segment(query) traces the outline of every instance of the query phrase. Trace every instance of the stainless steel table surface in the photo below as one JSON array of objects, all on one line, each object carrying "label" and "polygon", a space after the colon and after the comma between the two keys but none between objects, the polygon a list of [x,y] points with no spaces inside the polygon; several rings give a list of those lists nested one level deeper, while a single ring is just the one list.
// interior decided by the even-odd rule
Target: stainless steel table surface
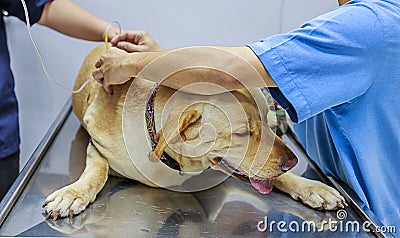
[{"label": "stainless steel table surface", "polygon": [[[37,166],[29,163],[24,170],[25,180],[20,178],[15,184],[0,208],[4,210],[7,205],[11,208],[8,214],[3,212],[0,236],[41,237],[188,237],[303,237],[369,237],[374,235],[362,231],[361,226],[359,232],[333,231],[328,229],[324,223],[328,221],[344,222],[352,221],[361,223],[365,220],[358,216],[352,204],[345,209],[346,217],[341,220],[335,212],[317,211],[306,206],[275,189],[268,195],[260,194],[248,184],[231,178],[216,187],[203,191],[191,193],[174,192],[169,190],[152,188],[127,179],[110,177],[95,201],[82,213],[71,219],[44,220],[44,210],[41,206],[46,196],[55,190],[76,180],[84,169],[85,161],[85,152],[89,139],[76,117],[70,110],[70,102],[68,102],[64,111],[54,126],[60,128],[49,133],[46,140],[31,158],[37,161]],[[307,177],[314,178],[327,182],[326,178],[321,177],[292,141],[288,140],[297,155],[303,158],[294,171]],[[286,232],[278,229],[278,222],[286,222]],[[296,228],[295,223],[300,225],[298,232],[289,230],[289,223],[293,223],[291,228]],[[264,227],[265,220],[270,225],[264,233],[257,229]],[[31,169],[31,175],[26,177],[27,169]],[[313,222],[317,225],[306,227]],[[10,206],[10,200],[16,200]],[[304,228],[300,226],[306,222]],[[307,230],[312,232],[302,232]]]}]

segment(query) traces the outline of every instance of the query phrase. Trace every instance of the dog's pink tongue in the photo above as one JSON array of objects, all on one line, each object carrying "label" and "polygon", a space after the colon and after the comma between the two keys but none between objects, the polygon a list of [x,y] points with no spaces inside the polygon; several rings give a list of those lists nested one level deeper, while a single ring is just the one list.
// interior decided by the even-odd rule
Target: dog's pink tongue
[{"label": "dog's pink tongue", "polygon": [[261,194],[268,194],[273,188],[272,180],[260,180],[252,178],[249,179],[253,187],[257,189]]}]

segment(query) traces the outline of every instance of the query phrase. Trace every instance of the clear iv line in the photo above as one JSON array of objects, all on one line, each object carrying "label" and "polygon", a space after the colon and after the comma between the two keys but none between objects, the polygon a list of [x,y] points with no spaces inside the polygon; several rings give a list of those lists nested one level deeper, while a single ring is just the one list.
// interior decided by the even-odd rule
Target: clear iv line
[{"label": "clear iv line", "polygon": [[[81,92],[86,85],[93,80],[95,79],[92,77],[88,79],[83,83],[79,89],[75,90],[71,90],[59,82],[51,78],[46,68],[39,49],[35,40],[34,39],[30,29],[30,25],[31,26],[28,12],[26,4],[24,0],[20,0],[23,6],[26,22],[26,24],[29,36],[38,55],[42,68],[42,69],[46,76],[48,80],[54,83],[68,92],[74,94]],[[108,32],[110,28],[109,24],[106,29],[105,38],[106,47],[108,44]],[[115,21],[112,22],[119,26],[119,31],[121,34],[121,27],[119,23]]]}]

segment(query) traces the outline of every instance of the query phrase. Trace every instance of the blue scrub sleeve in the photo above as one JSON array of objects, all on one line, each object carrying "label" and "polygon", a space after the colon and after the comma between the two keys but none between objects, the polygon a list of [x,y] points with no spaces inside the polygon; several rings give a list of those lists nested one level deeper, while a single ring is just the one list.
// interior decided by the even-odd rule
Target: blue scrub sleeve
[{"label": "blue scrub sleeve", "polygon": [[301,27],[286,34],[275,35],[256,43],[248,45],[258,57],[279,88],[275,93],[275,99],[288,110],[289,115],[294,122],[301,122],[327,109],[346,103],[350,103],[366,92],[371,84],[373,79],[378,73],[384,55],[382,55],[384,45],[380,42],[384,29],[380,26],[378,17],[366,6],[361,2],[355,2],[338,8],[306,23]]},{"label": "blue scrub sleeve", "polygon": [[[48,0],[25,0],[27,7],[29,15],[30,23],[33,24],[40,20],[41,15],[43,11],[43,5],[48,2],[50,1]],[[2,6],[4,10],[6,10],[9,14],[10,15],[18,17],[20,20],[25,21],[25,16],[23,6],[20,0],[13,0],[11,1],[9,0],[4,2],[7,2]]]}]

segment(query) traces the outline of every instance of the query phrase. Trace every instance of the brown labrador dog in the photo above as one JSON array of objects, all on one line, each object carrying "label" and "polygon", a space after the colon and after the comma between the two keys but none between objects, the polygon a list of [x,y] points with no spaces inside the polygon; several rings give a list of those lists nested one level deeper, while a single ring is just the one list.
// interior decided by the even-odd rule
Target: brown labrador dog
[{"label": "brown labrador dog", "polygon": [[[270,129],[266,118],[267,110],[264,96],[259,89],[243,89],[211,96],[192,95],[161,86],[158,89],[154,103],[155,128],[161,128],[155,136],[157,144],[150,156],[152,150],[144,118],[147,100],[154,84],[144,79],[137,78],[122,85],[114,86],[112,95],[106,93],[100,84],[92,80],[80,93],[73,95],[73,110],[91,137],[91,143],[88,143],[87,151],[86,168],[77,181],[56,191],[47,197],[42,207],[46,207],[47,218],[70,217],[83,211],[95,198],[107,180],[109,172],[155,187],[168,187],[179,186],[199,172],[209,168],[220,170],[232,176],[248,182],[261,193],[265,194],[271,191],[274,186],[296,199],[300,199],[310,207],[329,210],[343,207],[344,199],[336,190],[320,182],[306,179],[287,171],[294,167],[298,159],[285,144]],[[105,46],[99,46],[89,53],[84,61],[76,80],[75,89],[79,88],[89,78],[97,60],[105,50]],[[162,162],[151,162],[149,157],[153,160],[159,160],[164,153],[170,155],[181,171],[174,170]]]}]

